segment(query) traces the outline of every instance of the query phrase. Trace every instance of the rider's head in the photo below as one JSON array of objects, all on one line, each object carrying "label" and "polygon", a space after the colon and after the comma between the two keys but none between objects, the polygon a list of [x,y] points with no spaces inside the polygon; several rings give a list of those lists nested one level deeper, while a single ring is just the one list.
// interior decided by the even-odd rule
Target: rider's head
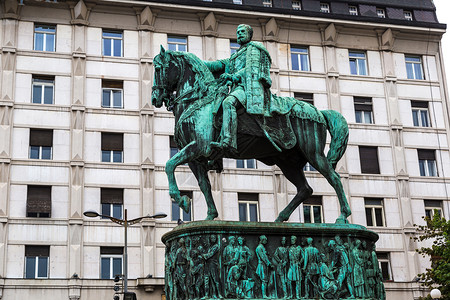
[{"label": "rider's head", "polygon": [[242,45],[247,43],[251,41],[253,35],[253,31],[252,27],[246,24],[240,24],[237,28],[236,32],[238,45],[239,44]]}]

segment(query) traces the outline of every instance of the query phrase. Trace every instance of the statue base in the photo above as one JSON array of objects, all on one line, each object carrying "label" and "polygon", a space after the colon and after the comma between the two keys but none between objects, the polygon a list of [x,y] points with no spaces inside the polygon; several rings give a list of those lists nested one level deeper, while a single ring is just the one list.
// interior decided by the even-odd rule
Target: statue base
[{"label": "statue base", "polygon": [[166,247],[165,266],[166,300],[219,298],[264,299],[370,299],[385,300],[385,293],[377,258],[375,252],[375,243],[378,239],[378,235],[362,226],[350,224],[322,224],[276,223],[217,221],[196,221],[180,225],[161,238]]}]

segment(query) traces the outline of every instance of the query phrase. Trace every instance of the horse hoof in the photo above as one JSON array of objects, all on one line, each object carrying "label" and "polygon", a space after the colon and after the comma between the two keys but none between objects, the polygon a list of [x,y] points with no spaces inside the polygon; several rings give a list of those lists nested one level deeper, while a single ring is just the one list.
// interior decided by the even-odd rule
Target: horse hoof
[{"label": "horse hoof", "polygon": [[286,221],[286,218],[284,217],[278,216],[276,220],[273,222],[282,222]]},{"label": "horse hoof", "polygon": [[346,217],[345,217],[341,215],[342,216],[340,216],[336,219],[335,224],[347,224],[349,223]]},{"label": "horse hoof", "polygon": [[189,213],[190,209],[191,200],[188,196],[184,195],[183,195],[180,200],[180,207],[187,213]]},{"label": "horse hoof", "polygon": [[214,213],[208,213],[207,218],[204,220],[213,220],[218,217],[218,213],[216,212]]}]

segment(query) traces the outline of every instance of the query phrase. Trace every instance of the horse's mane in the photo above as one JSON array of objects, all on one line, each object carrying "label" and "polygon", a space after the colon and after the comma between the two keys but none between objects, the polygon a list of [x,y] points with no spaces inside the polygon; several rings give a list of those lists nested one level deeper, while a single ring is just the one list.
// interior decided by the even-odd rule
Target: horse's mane
[{"label": "horse's mane", "polygon": [[170,51],[169,53],[174,57],[178,57],[185,60],[191,67],[194,74],[194,88],[198,90],[198,94],[200,95],[206,92],[214,80],[214,77],[212,73],[208,68],[204,62],[195,55],[191,53],[186,52]]}]

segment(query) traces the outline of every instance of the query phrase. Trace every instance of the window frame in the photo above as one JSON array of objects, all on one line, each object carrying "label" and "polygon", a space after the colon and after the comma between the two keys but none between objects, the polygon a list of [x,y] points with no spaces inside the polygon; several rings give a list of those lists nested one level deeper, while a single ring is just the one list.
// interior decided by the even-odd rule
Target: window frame
[{"label": "window frame", "polygon": [[386,10],[383,8],[376,8],[377,17],[380,18],[386,18]]},{"label": "window frame", "polygon": [[[439,177],[439,173],[437,167],[436,150],[426,149],[417,149],[418,157],[418,159],[419,173],[421,177]],[[432,167],[434,172],[430,172],[430,166]],[[429,174],[434,173],[431,175]],[[430,154],[433,153],[433,155]],[[420,167],[422,166],[423,168]]]},{"label": "window frame", "polygon": [[355,16],[359,15],[358,6],[354,5],[350,5],[348,6],[349,10],[349,14]]},{"label": "window frame", "polygon": [[[113,263],[115,258],[120,258],[121,262],[121,273],[123,272],[124,268],[124,264],[123,253],[122,255],[118,254],[101,254],[100,257],[100,279],[104,280],[113,279],[115,278],[115,275],[122,275],[120,274],[114,274],[114,263]],[[102,271],[103,267],[103,259],[109,259],[109,267],[110,277],[108,278],[104,278],[103,275]]]},{"label": "window frame", "polygon": [[273,7],[273,1],[271,0],[264,0],[262,1],[263,7]]},{"label": "window frame", "polygon": [[[296,71],[302,71],[307,72],[311,71],[310,57],[309,54],[310,50],[308,46],[291,45],[290,47],[290,51],[291,61],[290,59],[291,66],[291,70]],[[294,69],[294,57],[295,55],[297,61],[298,69]],[[303,63],[302,57],[303,57],[306,56],[306,69]]]},{"label": "window frame", "polygon": [[[102,56],[111,57],[124,57],[124,32],[119,30],[116,30],[102,29]],[[105,40],[110,40],[111,51],[110,55],[106,55],[105,52]],[[116,47],[114,45],[116,40],[120,40],[120,55],[115,55],[115,51]],[[120,39],[119,37],[109,36],[105,36],[105,34],[121,34]]]},{"label": "window frame", "polygon": [[[306,223],[311,224],[319,224],[324,223],[323,204],[322,196],[311,196],[309,199],[305,200],[302,204],[303,208],[302,209],[303,217],[303,221],[306,225]],[[320,222],[318,223],[315,222],[315,218],[314,207],[319,207],[320,213]],[[309,217],[311,222],[307,222],[305,218],[306,210],[305,212],[306,207],[310,207],[309,212]],[[320,204],[316,203],[320,201]]]},{"label": "window frame", "polygon": [[[374,119],[372,98],[368,97],[360,97],[354,96],[353,99],[354,103],[355,117],[355,122],[358,124],[375,124]],[[370,112],[369,116],[364,112]],[[359,118],[360,122],[358,122],[358,116],[359,114]]]},{"label": "window frame", "polygon": [[383,263],[387,265],[387,271],[389,278],[389,279],[382,278],[382,281],[385,282],[392,282],[393,280],[391,267],[390,258],[390,253],[388,252],[376,252],[377,257],[382,277],[383,277],[383,269],[382,265]]},{"label": "window frame", "polygon": [[[23,278],[26,279],[47,279],[49,278],[50,268],[50,246],[37,246],[25,245],[25,250],[24,261],[25,259],[24,268],[24,274]],[[47,247],[45,255],[41,254],[37,255],[27,255],[27,248],[30,247]],[[46,260],[46,276],[39,276],[39,262],[41,258]],[[28,262],[29,262],[28,258],[34,258],[34,277],[28,276],[27,270]]]},{"label": "window frame", "polygon": [[413,21],[413,12],[411,11],[403,11],[403,13],[405,20],[409,21]]},{"label": "window frame", "polygon": [[[425,101],[411,101],[412,119],[414,128],[415,127],[420,127],[427,128],[432,127],[431,120],[429,112],[429,102]],[[416,119],[417,121],[417,126],[416,123]],[[425,114],[425,118],[423,117]],[[423,124],[426,123],[426,125]]]},{"label": "window frame", "polygon": [[301,1],[299,0],[297,1],[292,1],[292,9],[295,10],[302,10],[302,8]]},{"label": "window frame", "polygon": [[[368,76],[369,74],[368,70],[367,57],[367,53],[364,51],[354,50],[350,50],[348,51],[349,55],[349,59],[350,73],[351,75],[364,76]],[[364,68],[364,74],[361,74],[360,66],[361,62],[363,62]],[[352,62],[356,63],[355,64],[356,69],[356,73],[352,72]],[[359,53],[359,55],[363,54],[364,58],[357,56]]]},{"label": "window frame", "polygon": [[[113,217],[118,219],[122,219],[124,214],[123,210],[124,210],[124,188],[100,188],[100,196],[101,214],[106,216],[102,216],[101,219],[110,219],[107,216]],[[114,206],[120,206],[120,215],[115,214]],[[103,209],[109,205],[109,213]]]},{"label": "window frame", "polygon": [[[56,25],[44,24],[34,24],[34,28],[33,37],[34,41],[33,42],[33,50],[35,51],[50,52],[56,52]],[[43,36],[43,41],[42,50],[36,49],[36,41],[37,43],[36,35],[38,34],[42,34]],[[53,37],[53,41],[52,50],[45,50],[47,45],[47,36],[49,36],[50,35],[54,36]],[[49,29],[53,27],[54,31],[52,32],[43,31],[39,31],[38,32],[37,27],[48,27]]]},{"label": "window frame", "polygon": [[[364,205],[366,217],[366,223],[367,227],[386,227],[386,221],[384,207],[384,199],[378,198],[365,198],[364,201],[365,201]],[[376,209],[381,209],[381,219],[382,224],[378,226],[376,215]],[[367,217],[367,209],[370,209],[371,221],[372,225],[369,225],[369,223]],[[380,204],[367,204],[368,201],[380,201]]]},{"label": "window frame", "polygon": [[320,2],[320,12],[325,13],[331,13],[330,4],[325,2]]},{"label": "window frame", "polygon": [[[45,185],[27,185],[27,190],[26,213],[26,218],[51,218],[52,202],[52,187]],[[39,212],[33,211],[29,211],[33,204],[37,205],[41,209]],[[44,212],[47,206],[49,207],[48,212]],[[36,194],[39,194],[40,198],[36,197]],[[30,215],[34,213],[36,215]],[[34,204],[37,202],[39,204]]]},{"label": "window frame", "polygon": [[[123,163],[124,161],[124,148],[123,143],[124,135],[125,134],[121,133],[102,132],[101,135],[101,162],[110,163]],[[113,147],[107,147],[103,144],[109,144],[105,141],[108,135],[111,136],[121,136],[121,140],[120,145],[122,149],[107,149],[110,148],[115,148]],[[120,161],[115,161],[115,156],[116,158],[119,153],[120,155]],[[107,157],[110,159],[106,160],[103,159]],[[113,142],[108,142],[111,143]]]},{"label": "window frame", "polygon": [[[37,104],[52,105],[54,104],[55,96],[55,78],[53,77],[37,76],[33,76],[32,79],[31,100],[32,105],[33,104]],[[51,103],[45,103],[45,93],[46,87],[50,87],[52,88],[51,95]],[[41,88],[40,97],[39,102],[35,102],[35,86],[40,86]]]},{"label": "window frame", "polygon": [[242,5],[242,0],[233,0],[233,4]]},{"label": "window frame", "polygon": [[[124,96],[123,81],[107,80],[102,80],[102,93],[101,106],[102,108],[119,109],[123,109],[124,107]],[[114,92],[120,92],[120,106],[115,106],[114,103]],[[109,101],[110,105],[105,105],[104,100],[104,95],[105,91],[109,93]]]},{"label": "window frame", "polygon": [[[425,76],[423,66],[423,61],[422,56],[412,55],[405,55],[405,63],[407,79],[416,80],[425,80]],[[416,74],[416,65],[420,65],[420,74]],[[409,74],[408,70],[408,66],[410,66],[410,73],[412,74],[412,78]],[[419,62],[415,61],[415,59],[419,59]]]},{"label": "window frame", "polygon": [[425,216],[430,218],[431,219],[433,218],[435,214],[435,210],[439,211],[439,213],[440,217],[444,217],[443,212],[443,204],[441,200],[430,200],[424,199],[424,206]]},{"label": "window frame", "polygon": [[[255,159],[236,159],[236,168],[241,169],[257,169],[257,160]],[[249,164],[250,160],[253,164],[253,165],[254,166],[249,166]],[[242,162],[242,166],[239,166],[240,162]],[[251,165],[251,162],[250,164]]]},{"label": "window frame", "polygon": [[[380,165],[378,155],[378,147],[376,146],[358,146],[360,162],[361,172],[361,174],[367,174],[371,175],[372,174],[376,175],[377,174],[381,174]],[[375,150],[376,157],[374,158],[370,157],[366,157],[362,158],[362,154],[361,150],[365,151],[365,153],[369,153],[369,149],[371,149],[371,151]],[[377,165],[376,170],[371,168],[375,166],[368,165],[364,165],[364,167],[363,168],[363,164],[368,161],[369,160],[376,160]],[[377,172],[370,172],[368,171],[373,171],[373,170]]]},{"label": "window frame", "polygon": [[[188,52],[188,38],[185,36],[179,36],[171,35],[167,37],[167,39],[168,49],[172,51],[187,52]],[[181,39],[185,40],[185,42],[173,41],[170,40],[172,39]],[[185,50],[179,50],[179,46],[181,45],[183,45],[185,46]],[[171,47],[171,45],[175,45],[175,49],[170,49]]]},{"label": "window frame", "polygon": [[[29,159],[49,160],[53,160],[53,130],[49,129],[40,129],[30,128],[29,147]],[[43,157],[45,149],[49,156]],[[33,157],[36,150],[37,152],[37,157]],[[41,135],[41,137],[34,137],[34,135]],[[39,142],[35,142],[36,139],[41,141]],[[41,140],[49,140],[45,142]],[[46,137],[43,135],[49,135]]]},{"label": "window frame", "polygon": [[[238,193],[238,215],[239,221],[244,222],[259,222],[260,220],[259,203],[259,194],[255,193]],[[251,220],[250,205],[255,205],[256,209],[256,220]],[[245,220],[241,220],[241,204],[246,206],[245,207],[245,213],[246,215]]]},{"label": "window frame", "polygon": [[[177,221],[180,219],[184,222],[189,222],[193,221],[193,201],[190,202],[190,209],[189,213],[186,213],[172,198],[171,201],[171,221]],[[180,191],[180,196],[184,196],[184,195],[188,196],[192,201],[193,199],[193,191]],[[178,210],[178,219],[174,214],[174,210]],[[188,219],[185,218],[188,217]]]}]

